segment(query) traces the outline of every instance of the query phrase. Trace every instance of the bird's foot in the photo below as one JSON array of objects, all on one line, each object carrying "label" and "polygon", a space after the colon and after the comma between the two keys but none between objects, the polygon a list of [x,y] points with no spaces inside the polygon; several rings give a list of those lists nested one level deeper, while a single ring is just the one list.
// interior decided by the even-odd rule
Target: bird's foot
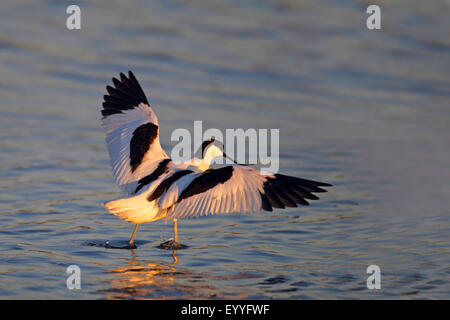
[{"label": "bird's foot", "polygon": [[115,246],[110,244],[109,240],[105,242],[105,248],[112,249],[137,249],[137,247],[135,243],[128,243],[127,245],[123,246]]},{"label": "bird's foot", "polygon": [[122,248],[127,249],[137,249],[137,247],[135,243],[131,243],[130,245],[130,243],[124,247]]},{"label": "bird's foot", "polygon": [[177,250],[184,249],[188,248],[188,246],[177,242],[172,239],[169,239],[169,240],[162,242],[158,247],[158,248],[168,250]]}]

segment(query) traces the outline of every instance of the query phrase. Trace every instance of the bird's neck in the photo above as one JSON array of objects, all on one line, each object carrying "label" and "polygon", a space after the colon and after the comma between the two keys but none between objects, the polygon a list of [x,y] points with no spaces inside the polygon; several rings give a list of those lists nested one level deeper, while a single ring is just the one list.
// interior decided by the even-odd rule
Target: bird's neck
[{"label": "bird's neck", "polygon": [[185,163],[187,165],[194,166],[200,169],[201,171],[205,171],[209,169],[211,161],[208,161],[204,159],[192,158],[194,159],[192,159]]}]

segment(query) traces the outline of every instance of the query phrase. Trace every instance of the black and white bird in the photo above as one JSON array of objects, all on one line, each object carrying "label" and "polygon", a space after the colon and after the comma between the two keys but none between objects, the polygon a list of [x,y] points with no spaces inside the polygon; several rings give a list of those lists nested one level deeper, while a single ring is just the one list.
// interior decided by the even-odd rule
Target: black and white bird
[{"label": "black and white bird", "polygon": [[174,163],[160,145],[158,120],[134,74],[130,70],[127,78],[122,72],[119,79],[113,78],[114,87],[106,86],[108,95],[104,95],[102,124],[106,134],[106,141],[111,160],[113,175],[125,197],[120,199],[103,203],[107,210],[118,217],[136,225],[127,247],[135,248],[133,240],[139,224],[164,218],[174,220],[174,236],[173,243],[177,244],[177,219],[217,214],[270,211],[275,208],[295,207],[299,204],[305,206],[309,204],[306,200],[317,200],[315,193],[327,192],[321,188],[331,186],[330,184],[279,174],[268,174],[244,165],[230,165],[214,169],[209,167],[215,157],[226,157],[222,147],[217,146],[213,139],[203,142],[202,147],[202,155],[200,159],[195,158],[185,163]]}]

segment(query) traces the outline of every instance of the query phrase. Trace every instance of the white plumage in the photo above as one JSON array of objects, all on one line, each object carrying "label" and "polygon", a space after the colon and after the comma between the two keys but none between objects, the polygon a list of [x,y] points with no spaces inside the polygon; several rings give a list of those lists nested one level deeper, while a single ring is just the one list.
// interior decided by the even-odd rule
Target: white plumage
[{"label": "white plumage", "polygon": [[179,203],[176,202],[182,191],[187,187],[187,183],[182,182],[179,188],[178,183],[174,183],[164,196],[159,199],[158,206],[162,209],[167,209],[173,206],[168,215],[168,218],[179,218],[198,217],[203,215],[239,212],[243,213],[260,212],[262,208],[259,192],[263,193],[263,184],[266,179],[259,171],[243,166],[234,166],[232,175],[229,180],[214,187],[204,192],[185,199]]},{"label": "white plumage", "polygon": [[145,124],[150,123],[158,125],[157,117],[148,104],[140,103],[135,109],[125,110],[121,113],[110,115],[102,119],[102,125],[105,131],[107,145],[110,156],[113,173],[117,183],[125,195],[131,195],[136,187],[137,181],[155,169],[160,160],[168,157],[162,148],[159,141],[159,136],[155,139],[146,153],[140,166],[132,173],[130,162],[130,144],[133,134],[138,127]]}]

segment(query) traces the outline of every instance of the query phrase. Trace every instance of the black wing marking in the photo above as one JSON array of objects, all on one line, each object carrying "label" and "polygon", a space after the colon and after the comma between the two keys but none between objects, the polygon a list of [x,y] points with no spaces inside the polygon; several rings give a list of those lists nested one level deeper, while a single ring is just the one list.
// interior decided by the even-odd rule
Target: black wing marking
[{"label": "black wing marking", "polygon": [[172,161],[170,160],[172,159],[169,158],[162,160],[159,163],[157,168],[150,174],[146,176],[138,181],[138,185],[134,193],[136,193],[144,187],[144,186],[149,184],[159,178],[162,174],[166,173],[168,169],[167,170],[168,164]]},{"label": "black wing marking", "polygon": [[142,125],[134,130],[132,138],[130,142],[130,166],[133,173],[139,165],[140,165],[145,154],[149,149],[150,146],[157,137],[158,135],[158,126],[154,124],[149,122],[149,123]]},{"label": "black wing marking", "polygon": [[192,181],[182,192],[179,197],[177,203],[185,199],[194,195],[202,193],[210,189],[215,187],[216,185],[221,184],[227,181],[232,177],[233,171],[233,166],[229,166],[216,169],[209,169],[199,176]]},{"label": "black wing marking", "polygon": [[168,190],[173,183],[182,177],[193,172],[192,170],[181,170],[174,173],[169,177],[163,180],[155,190],[149,195],[147,199],[148,201],[152,201],[158,199],[164,192]]}]

